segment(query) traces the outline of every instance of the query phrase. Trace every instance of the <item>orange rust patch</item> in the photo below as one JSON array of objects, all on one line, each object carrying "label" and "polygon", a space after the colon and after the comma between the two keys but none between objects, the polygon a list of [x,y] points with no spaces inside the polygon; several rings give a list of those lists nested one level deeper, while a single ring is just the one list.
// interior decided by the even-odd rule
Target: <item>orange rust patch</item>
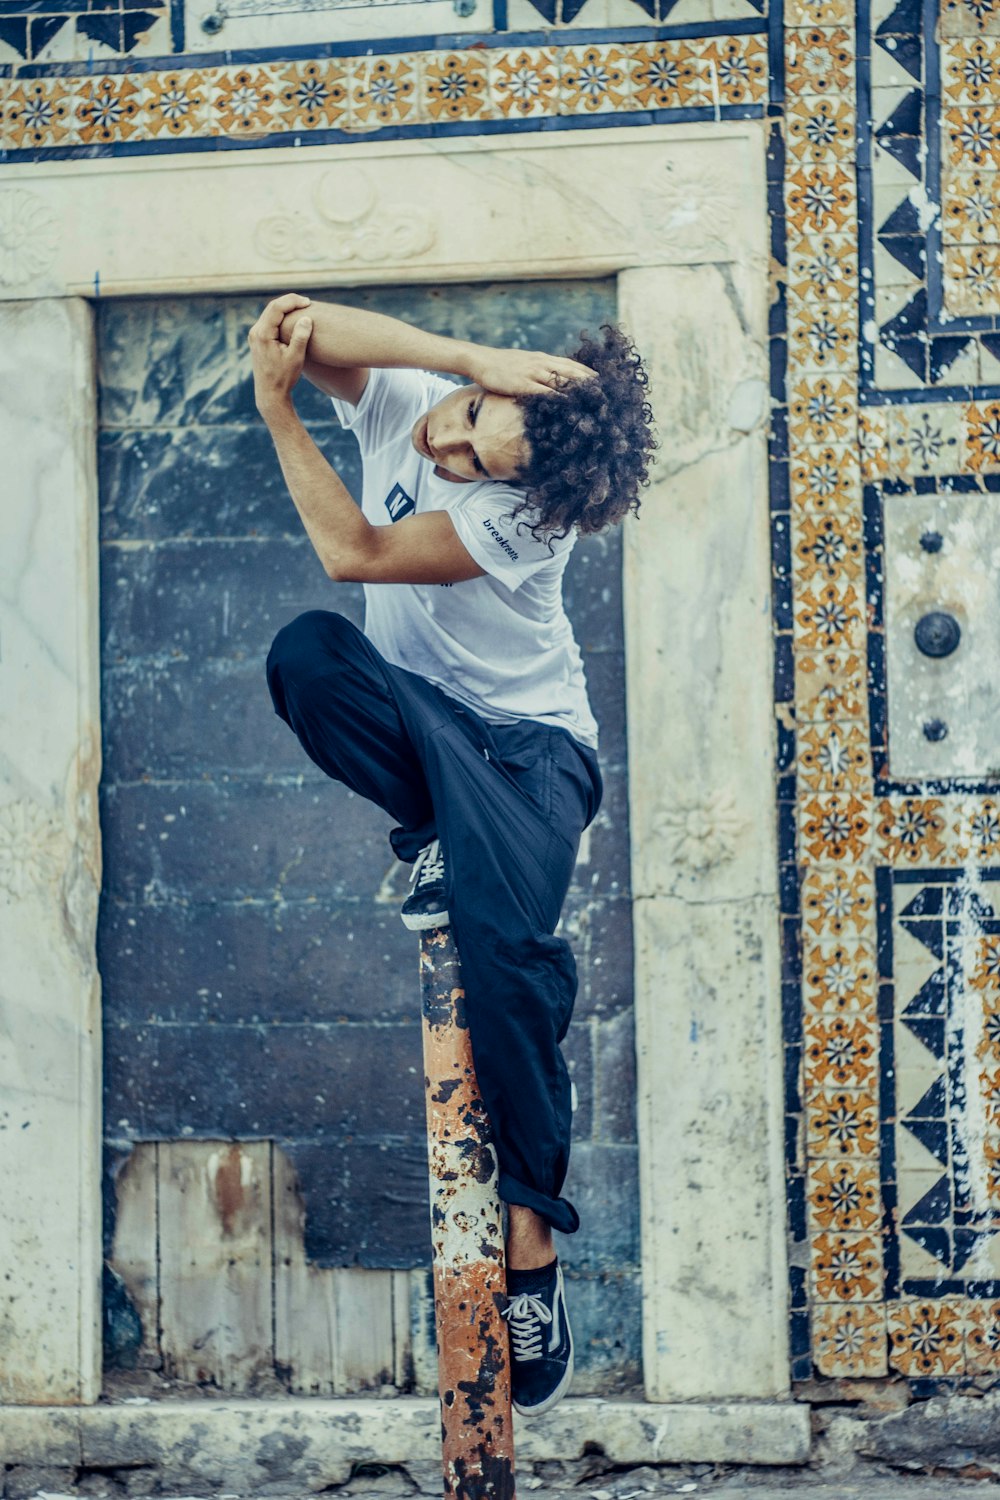
[{"label": "orange rust patch", "polygon": [[215,1175],[213,1186],[224,1236],[232,1232],[234,1218],[244,1206],[245,1196],[242,1178],[242,1155],[238,1143],[232,1143],[221,1160]]}]

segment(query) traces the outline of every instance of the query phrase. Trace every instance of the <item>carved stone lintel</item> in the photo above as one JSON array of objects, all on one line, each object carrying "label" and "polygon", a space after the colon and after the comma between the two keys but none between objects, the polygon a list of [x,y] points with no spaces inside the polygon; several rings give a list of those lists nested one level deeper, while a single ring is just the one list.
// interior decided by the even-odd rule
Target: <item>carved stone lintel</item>
[{"label": "carved stone lintel", "polygon": [[390,212],[380,203],[369,179],[360,169],[347,165],[322,175],[314,195],[316,215],[308,219],[288,214],[261,219],[255,235],[256,248],[263,258],[284,264],[336,266],[353,261],[372,263],[412,259],[426,252],[435,243],[436,231],[431,215],[417,204],[393,204]]}]

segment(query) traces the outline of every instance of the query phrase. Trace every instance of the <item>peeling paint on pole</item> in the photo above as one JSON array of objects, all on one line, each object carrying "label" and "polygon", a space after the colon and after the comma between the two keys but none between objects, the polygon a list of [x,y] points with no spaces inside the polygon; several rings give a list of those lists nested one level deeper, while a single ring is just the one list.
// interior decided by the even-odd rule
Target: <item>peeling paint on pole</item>
[{"label": "peeling paint on pole", "polygon": [[475,1075],[457,951],[449,931],[439,929],[422,935],[420,950],[433,1261],[445,1496],[461,1500],[511,1500],[514,1495],[514,1460],[507,1331],[500,1315],[505,1295],[505,1264],[495,1150]]}]

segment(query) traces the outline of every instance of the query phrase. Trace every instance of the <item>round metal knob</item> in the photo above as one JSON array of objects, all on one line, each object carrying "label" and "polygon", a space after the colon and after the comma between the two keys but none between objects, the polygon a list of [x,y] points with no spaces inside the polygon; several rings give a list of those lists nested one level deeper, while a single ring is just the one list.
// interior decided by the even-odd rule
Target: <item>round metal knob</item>
[{"label": "round metal knob", "polygon": [[958,645],[961,637],[961,631],[957,621],[952,615],[942,611],[932,611],[921,618],[915,626],[914,635],[917,647],[926,656],[937,658],[945,657],[953,652]]},{"label": "round metal knob", "polygon": [[929,553],[936,553],[940,551],[943,543],[943,539],[940,532],[932,529],[929,529],[920,536],[920,545],[922,549]]},{"label": "round metal knob", "polygon": [[948,733],[948,727],[946,723],[938,718],[927,721],[923,725],[923,733],[926,739],[930,741],[939,741],[944,739]]}]

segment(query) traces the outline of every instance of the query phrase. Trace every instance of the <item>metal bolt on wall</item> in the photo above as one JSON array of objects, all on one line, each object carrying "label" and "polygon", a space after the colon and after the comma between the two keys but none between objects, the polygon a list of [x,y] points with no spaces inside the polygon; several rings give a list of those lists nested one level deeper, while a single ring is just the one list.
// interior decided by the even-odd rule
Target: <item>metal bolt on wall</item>
[{"label": "metal bolt on wall", "polygon": [[420,956],[435,1308],[442,1423],[445,1500],[514,1500],[514,1458],[507,1331],[500,1315],[506,1295],[504,1248],[496,1160],[489,1121],[476,1082],[457,950],[450,932],[440,929],[421,934]]}]

